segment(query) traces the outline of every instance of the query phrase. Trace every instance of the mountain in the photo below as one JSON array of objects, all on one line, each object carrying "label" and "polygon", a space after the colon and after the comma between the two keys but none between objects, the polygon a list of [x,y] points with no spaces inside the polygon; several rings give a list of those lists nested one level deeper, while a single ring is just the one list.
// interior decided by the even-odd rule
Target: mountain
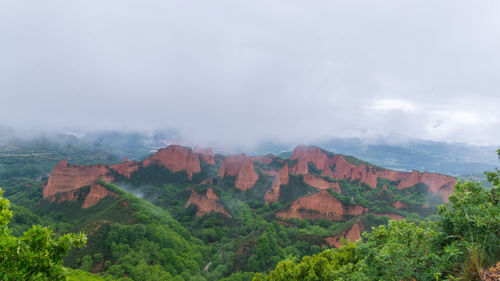
[{"label": "mountain", "polygon": [[[244,154],[217,155],[211,150],[172,145],[158,151],[141,161],[130,161],[125,158],[121,163],[88,165],[72,164],[63,159],[55,166],[39,191],[21,187],[39,196],[34,208],[27,203],[25,212],[42,217],[51,217],[58,231],[86,231],[89,236],[89,247],[83,251],[73,251],[66,261],[68,266],[116,277],[127,275],[138,281],[140,269],[154,271],[155,265],[164,268],[160,272],[189,280],[188,275],[198,275],[208,280],[217,280],[226,277],[230,280],[250,280],[252,272],[267,271],[288,255],[302,256],[314,254],[328,247],[340,247],[343,238],[357,240],[362,232],[378,225],[387,223],[388,219],[420,219],[437,213],[437,205],[447,201],[455,183],[455,178],[441,174],[416,171],[406,172],[385,169],[350,156],[335,154],[315,146],[298,146],[288,159],[274,155],[250,156]],[[147,247],[153,247],[151,251],[169,251],[192,266],[178,269],[160,256],[147,254]],[[155,236],[156,230],[161,232],[181,246],[175,247]],[[138,261],[120,258],[122,254]]]}]

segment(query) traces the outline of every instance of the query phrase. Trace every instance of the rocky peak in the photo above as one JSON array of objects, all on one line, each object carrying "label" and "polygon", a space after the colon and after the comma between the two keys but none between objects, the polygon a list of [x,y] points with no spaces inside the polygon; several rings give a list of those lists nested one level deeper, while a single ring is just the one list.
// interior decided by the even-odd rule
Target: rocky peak
[{"label": "rocky peak", "polygon": [[213,149],[210,147],[206,148],[202,148],[196,147],[193,152],[199,154],[201,159],[208,164],[212,165],[216,165],[215,160]]},{"label": "rocky peak", "polygon": [[237,155],[227,155],[220,167],[218,175],[219,177],[232,176],[236,176],[235,187],[241,190],[247,190],[253,187],[259,177],[254,168],[253,161],[252,157],[248,157],[244,154],[239,154]]},{"label": "rocky peak", "polygon": [[216,212],[221,213],[231,218],[231,216],[226,210],[223,205],[219,203],[219,197],[215,193],[212,188],[208,188],[205,195],[201,195],[194,190],[191,191],[191,195],[188,201],[185,206],[185,209],[191,205],[197,206],[198,210],[196,216],[200,217],[211,212]]},{"label": "rocky peak", "polygon": [[90,191],[81,207],[85,209],[95,205],[96,204],[103,199],[108,196],[118,197],[118,195],[113,192],[110,191],[100,184],[95,183],[91,185]]},{"label": "rocky peak", "polygon": [[350,229],[339,234],[335,236],[325,238],[325,239],[329,245],[338,248],[342,246],[343,245],[342,240],[342,236],[347,241],[355,242],[361,238],[361,234],[364,230],[364,225],[359,220],[353,225],[352,225]]},{"label": "rocky peak", "polygon": [[125,157],[124,156],[124,161],[121,163],[110,165],[110,167],[109,168],[113,170],[119,174],[128,178],[130,178],[131,174],[136,171],[139,167],[139,163],[135,161],[130,161]]},{"label": "rocky peak", "polygon": [[271,153],[263,156],[255,156],[251,157],[252,161],[258,162],[265,165],[270,164],[271,164],[276,157],[274,154]]},{"label": "rocky peak", "polygon": [[358,216],[368,211],[368,209],[358,205],[350,206],[346,205],[329,193],[329,190],[322,190],[316,193],[299,198],[292,203],[288,210],[275,213],[279,217],[288,218],[311,219],[326,219],[336,221],[342,221],[347,216]]},{"label": "rocky peak", "polygon": [[328,156],[324,153],[322,149],[314,146],[299,146],[294,149],[291,159],[292,161],[297,160],[297,162],[294,166],[289,169],[290,173],[296,175],[303,174],[307,174],[309,171],[308,166],[308,162],[313,162],[317,169],[323,170],[329,166],[329,160]]},{"label": "rocky peak", "polygon": [[342,193],[339,184],[336,182],[330,182],[320,177],[311,174],[307,174],[303,176],[303,182],[319,190],[330,189],[331,189],[338,193]]},{"label": "rocky peak", "polygon": [[92,185],[97,180],[102,180],[106,182],[111,182],[115,179],[111,176],[110,172],[106,166],[101,164],[97,165],[69,165],[64,159],[55,166],[49,176],[48,184],[43,189],[43,198],[50,199],[59,193],[64,193],[76,190],[84,186]]},{"label": "rocky peak", "polygon": [[166,148],[160,149],[153,155],[144,161],[143,162],[143,166],[147,166],[153,163],[163,166],[168,169],[174,172],[186,171],[189,179],[192,179],[192,174],[201,172],[200,162],[200,158],[198,153],[194,153],[191,148],[183,146],[175,145],[171,145]]}]

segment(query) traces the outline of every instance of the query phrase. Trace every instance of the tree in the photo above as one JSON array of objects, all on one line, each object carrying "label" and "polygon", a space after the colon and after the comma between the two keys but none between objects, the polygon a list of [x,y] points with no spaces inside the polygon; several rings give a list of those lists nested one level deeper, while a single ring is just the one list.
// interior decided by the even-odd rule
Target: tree
[{"label": "tree", "polygon": [[[486,173],[493,186],[491,189],[485,188],[479,183],[469,182],[457,182],[448,204],[439,207],[439,222],[430,221],[415,223],[406,220],[398,221],[391,220],[387,226],[382,225],[362,234],[363,239],[354,244],[349,244],[338,249],[329,249],[317,255],[304,257],[298,262],[294,259],[288,259],[279,263],[268,275],[256,274],[253,281],[288,280],[307,280],[311,281],[336,280],[438,280],[442,278],[454,280],[481,280],[482,271],[484,267],[497,262],[500,258],[500,169]],[[500,148],[497,152],[500,159]]]},{"label": "tree", "polygon": [[7,226],[13,213],[9,210],[9,201],[2,197],[3,192],[0,188],[0,280],[65,280],[65,270],[62,264],[64,257],[72,247],[82,247],[86,242],[86,236],[83,234],[67,234],[60,236],[56,236],[51,229],[35,225],[21,236],[17,237],[13,236]]}]

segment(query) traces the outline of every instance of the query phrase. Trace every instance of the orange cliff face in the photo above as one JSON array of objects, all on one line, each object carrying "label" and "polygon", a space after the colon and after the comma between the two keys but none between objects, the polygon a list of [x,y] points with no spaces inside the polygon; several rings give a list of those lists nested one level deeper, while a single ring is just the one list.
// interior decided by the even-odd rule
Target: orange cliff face
[{"label": "orange cliff face", "polygon": [[311,174],[307,174],[303,176],[303,182],[319,190],[327,189],[331,189],[337,192],[337,193],[341,193],[340,185],[336,182],[330,182],[320,177]]},{"label": "orange cliff face", "polygon": [[191,148],[177,145],[171,145],[166,148],[160,149],[153,155],[141,163],[144,167],[148,166],[153,163],[163,166],[168,169],[174,172],[186,171],[189,179],[192,179],[192,174],[201,172],[200,161],[199,154],[193,152]]},{"label": "orange cliff face", "polygon": [[271,153],[263,156],[255,156],[251,157],[252,161],[258,162],[264,164],[271,164],[276,157],[275,158],[274,154]]},{"label": "orange cliff face", "polygon": [[296,160],[297,162],[294,166],[289,169],[290,173],[296,175],[300,174],[304,175],[309,174],[308,163],[311,162],[320,170],[322,170],[322,176],[327,176],[333,179],[344,179],[352,181],[358,181],[374,188],[376,187],[378,178],[384,178],[393,181],[399,181],[398,189],[403,189],[408,188],[420,183],[427,184],[431,193],[439,194],[444,202],[448,202],[448,196],[453,190],[456,180],[452,177],[440,174],[414,171],[410,173],[383,169],[362,165],[357,166],[346,161],[342,155],[335,155],[330,157],[319,148],[315,147],[298,146],[294,151],[290,160]]},{"label": "orange cliff face", "polygon": [[118,164],[114,164],[109,166],[110,168],[119,174],[128,178],[130,178],[131,174],[136,171],[137,171],[139,167],[139,163],[135,161],[128,161],[126,157],[125,157],[123,162]]},{"label": "orange cliff face", "polygon": [[244,154],[240,154],[238,155],[227,155],[220,167],[218,174],[219,177],[232,176],[236,176],[235,187],[239,189],[244,191],[252,188],[259,178],[259,177],[254,168],[252,157],[248,157]]},{"label": "orange cliff face", "polygon": [[347,231],[345,231],[335,236],[330,237],[326,237],[325,240],[329,245],[337,248],[341,247],[343,244],[341,240],[341,236],[342,237],[347,241],[355,242],[361,238],[361,234],[364,230],[364,225],[359,221],[358,221]]},{"label": "orange cliff face", "polygon": [[269,175],[274,176],[274,178],[271,187],[265,194],[265,204],[269,204],[269,203],[278,201],[279,200],[280,190],[280,186],[288,184],[289,182],[288,164],[286,161],[285,164],[279,171],[273,170],[260,170],[264,173]]},{"label": "orange cliff face", "polygon": [[408,205],[400,201],[397,201],[391,204],[394,208],[399,209],[408,207]]},{"label": "orange cliff face", "polygon": [[280,188],[281,182],[280,177],[277,173],[274,177],[271,187],[268,191],[267,190],[264,197],[265,201],[265,204],[267,204],[278,201],[279,199],[280,192]]},{"label": "orange cliff face", "polygon": [[292,167],[290,167],[289,172],[292,174],[297,175],[301,174],[304,175],[308,173],[308,163],[310,162],[314,163],[317,169],[324,170],[329,167],[329,158],[320,148],[312,146],[299,146],[295,148],[291,158],[292,161],[297,160],[297,163]]},{"label": "orange cliff face", "polygon": [[448,196],[452,193],[454,186],[456,182],[456,179],[450,176],[433,173],[426,172],[422,173],[418,171],[414,171],[412,172],[407,174],[407,175],[400,183],[397,188],[401,189],[408,188],[415,185],[419,183],[423,183],[429,186],[429,190],[433,193],[441,195],[443,202],[448,202]]},{"label": "orange cliff face", "polygon": [[91,187],[90,191],[85,200],[82,206],[83,209],[93,206],[103,199],[108,196],[118,197],[118,195],[110,191],[103,186],[95,183],[91,185]]},{"label": "orange cliff face", "polygon": [[339,200],[333,196],[326,190],[322,190],[314,194],[300,198],[294,201],[288,210],[276,213],[276,216],[284,218],[315,219],[326,219],[334,221],[342,221],[347,216],[359,216],[368,211],[368,209],[358,205],[354,206],[346,206]]},{"label": "orange cliff face", "polygon": [[205,195],[199,195],[196,191],[192,190],[191,195],[188,201],[185,206],[185,209],[191,205],[197,206],[198,210],[195,216],[200,217],[211,212],[215,212],[224,214],[230,218],[232,217],[226,210],[223,205],[218,202],[219,198],[214,192],[212,188],[208,188],[208,189]]},{"label": "orange cliff face", "polygon": [[93,165],[89,166],[83,165],[69,165],[64,159],[55,166],[50,174],[47,185],[43,189],[43,197],[46,199],[53,199],[56,194],[61,193],[67,193],[92,184],[99,179],[107,182],[111,182],[115,179],[110,174],[110,172],[105,165]]},{"label": "orange cliff face", "polygon": [[213,165],[215,165],[216,164],[213,150],[211,147],[207,148],[202,148],[196,147],[193,152],[199,154],[201,159],[208,164]]}]

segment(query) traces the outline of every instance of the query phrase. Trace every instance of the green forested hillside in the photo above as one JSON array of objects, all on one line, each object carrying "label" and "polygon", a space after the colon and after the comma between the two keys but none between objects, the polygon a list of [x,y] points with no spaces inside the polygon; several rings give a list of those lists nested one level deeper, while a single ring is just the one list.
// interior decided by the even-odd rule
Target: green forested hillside
[{"label": "green forested hillside", "polygon": [[[55,159],[33,157],[32,151],[29,162],[37,168],[37,172],[18,172],[4,175],[1,181],[14,214],[9,226],[14,235],[20,235],[34,224],[49,226],[59,234],[82,231],[87,234],[88,241],[86,247],[70,251],[64,261],[66,267],[80,270],[70,272],[70,280],[82,280],[95,278],[133,280],[251,280],[257,272],[265,273],[256,277],[275,281],[275,274],[290,274],[298,269],[305,270],[320,256],[330,274],[346,274],[354,280],[363,274],[378,277],[371,280],[391,280],[385,272],[372,273],[368,270],[382,266],[368,263],[363,257],[372,256],[384,264],[394,259],[393,269],[406,266],[399,261],[416,262],[433,268],[416,280],[424,280],[436,272],[441,279],[448,274],[458,274],[458,269],[449,270],[451,265],[464,263],[457,256],[468,248],[470,240],[444,239],[442,235],[465,235],[456,232],[452,213],[443,208],[438,215],[438,205],[442,204],[440,195],[430,193],[428,185],[420,184],[400,190],[397,182],[379,178],[375,188],[358,181],[334,179],[324,175],[310,162],[309,172],[327,182],[340,185],[341,193],[328,189],[329,194],[347,208],[357,206],[365,208],[368,212],[358,215],[347,215],[341,220],[285,218],[275,215],[288,210],[297,199],[315,194],[319,191],[305,183],[302,176],[290,174],[288,184],[282,185],[278,200],[265,205],[264,196],[274,178],[262,171],[281,168],[284,164],[275,161],[265,164],[255,162],[258,180],[251,189],[244,191],[234,188],[236,178],[229,176],[220,179],[217,175],[222,159],[216,157],[216,165],[201,164],[201,171],[189,179],[186,171],[174,172],[157,165],[141,167],[128,178],[114,173],[115,183],[97,182],[118,196],[108,196],[90,208],[82,209],[83,200],[90,191],[90,186],[80,188],[76,199],[50,201],[42,198],[42,188],[47,180],[36,173],[44,173]],[[364,243],[351,244],[339,251],[330,249],[329,238],[345,234],[355,225],[362,226],[361,231],[369,231],[375,226],[376,232],[364,235]],[[218,198],[217,202],[228,213],[213,212],[198,216],[199,207],[186,204],[194,193],[206,197],[210,189]],[[80,163],[92,164],[105,154],[110,164],[114,158],[101,151],[82,150],[87,156],[71,156]],[[79,149],[57,146],[56,157],[66,158]],[[426,236],[424,244],[410,245],[411,255],[406,257],[402,241],[416,241]],[[19,158],[12,158],[9,170],[13,171],[26,164]],[[385,228],[390,219],[387,215],[400,218],[405,217],[406,221],[392,222]],[[494,213],[489,228],[478,230],[491,233],[496,218]],[[479,193],[477,185],[461,184],[463,190],[474,189]],[[351,163],[361,165],[367,163],[355,158],[346,158]],[[401,240],[405,233],[420,236]],[[489,253],[487,264],[494,260],[496,254]],[[426,218],[431,220],[425,224],[419,223]],[[458,202],[464,196],[456,195]],[[453,221],[445,225],[446,218]],[[313,215],[315,210],[305,210]],[[417,260],[411,260],[417,256],[423,256]]]}]

